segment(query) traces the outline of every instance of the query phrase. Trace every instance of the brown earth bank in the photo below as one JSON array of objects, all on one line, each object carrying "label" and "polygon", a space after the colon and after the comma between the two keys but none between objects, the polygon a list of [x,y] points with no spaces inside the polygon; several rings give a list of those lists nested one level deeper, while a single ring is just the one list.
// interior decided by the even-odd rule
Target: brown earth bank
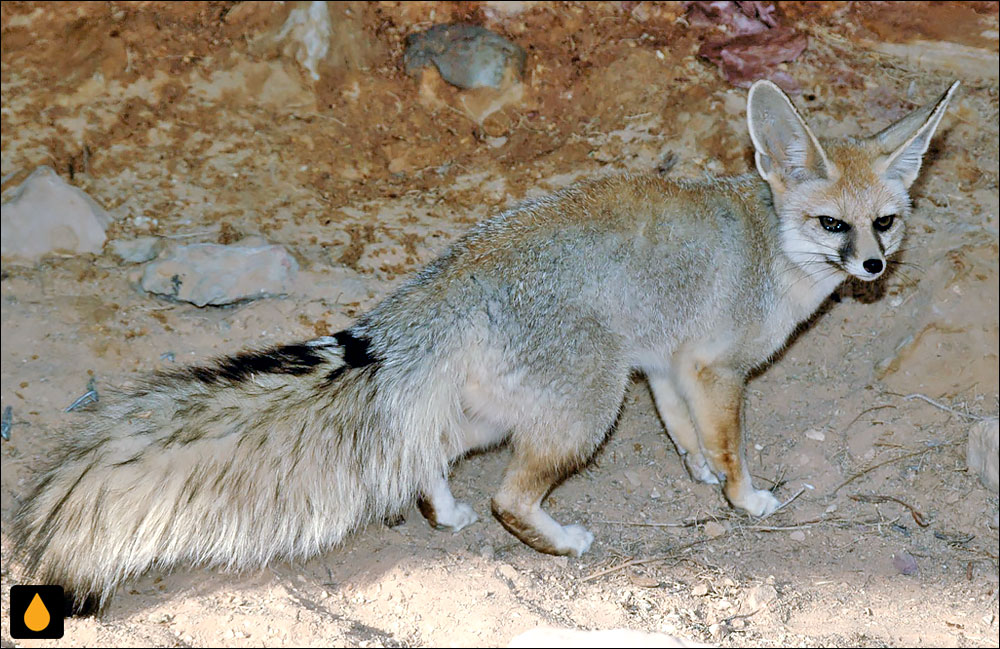
[{"label": "brown earth bank", "polygon": [[[542,556],[518,542],[486,514],[509,452],[502,448],[464,459],[453,470],[454,492],[478,511],[482,521],[456,534],[434,531],[412,507],[399,526],[371,525],[320,557],[243,574],[192,567],[145,575],[120,590],[104,617],[70,618],[60,641],[21,641],[9,636],[9,586],[21,582],[6,529],[36,465],[55,448],[57,433],[87,414],[63,412],[94,380],[99,392],[150,372],[266,344],[301,340],[342,329],[482,217],[584,178],[629,171],[687,177],[746,172],[754,167],[745,122],[745,90],[733,87],[697,50],[713,29],[693,24],[683,3],[387,2],[328,3],[331,48],[310,73],[305,44],[280,33],[296,3],[169,2],[0,3],[3,191],[12,190],[42,164],[94,198],[112,216],[102,254],[49,256],[37,263],[4,259],[2,271],[2,406],[11,408],[11,440],[2,443],[3,646],[389,646],[500,645],[539,625],[593,629],[624,627],[732,646],[998,646],[997,496],[965,468],[966,435],[973,419],[998,410],[998,159],[997,2],[779,3],[778,19],[809,39],[800,57],[776,66],[798,86],[794,100],[821,136],[871,134],[962,80],[913,192],[915,207],[899,269],[874,287],[847,285],[749,387],[746,416],[749,461],[756,481],[795,501],[763,522],[732,511],[717,488],[691,482],[665,433],[641,376],[630,386],[618,426],[590,464],[554,490],[545,505],[557,519],[585,524],[597,536],[592,550],[579,559]],[[138,288],[141,268],[114,255],[113,242],[153,236],[165,246],[260,237],[290,250],[300,268],[288,295],[215,308],[165,301]],[[444,21],[482,24],[525,48],[524,81],[468,91],[449,85],[433,68],[409,77],[402,64],[406,36]]]}]

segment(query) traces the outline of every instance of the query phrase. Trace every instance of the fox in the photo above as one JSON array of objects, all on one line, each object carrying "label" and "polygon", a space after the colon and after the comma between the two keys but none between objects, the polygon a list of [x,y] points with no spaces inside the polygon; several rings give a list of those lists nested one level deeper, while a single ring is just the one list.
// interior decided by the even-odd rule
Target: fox
[{"label": "fox", "polygon": [[12,527],[15,551],[27,572],[42,583],[63,585],[74,613],[102,612],[120,585],[152,569],[168,570],[182,564],[240,570],[318,555],[370,522],[396,517],[413,505],[437,528],[458,531],[478,521],[477,511],[454,498],[447,479],[452,465],[473,450],[508,444],[512,455],[490,504],[492,513],[503,527],[535,551],[580,557],[596,538],[583,525],[558,523],[541,506],[553,487],[588,461],[616,423],[632,376],[644,375],[665,429],[693,480],[719,485],[730,505],[755,517],[770,515],[781,505],[774,492],[754,487],[744,449],[742,406],[748,375],[764,367],[847,278],[873,283],[886,273],[912,211],[909,191],[958,82],[933,101],[868,138],[818,139],[784,91],[763,79],[747,92],[747,122],[756,168],[741,176],[674,180],[657,175],[625,174],[592,179],[517,205],[477,225],[345,330],[304,342],[245,351],[198,365],[151,374],[98,404],[86,421],[63,441],[16,510]]}]

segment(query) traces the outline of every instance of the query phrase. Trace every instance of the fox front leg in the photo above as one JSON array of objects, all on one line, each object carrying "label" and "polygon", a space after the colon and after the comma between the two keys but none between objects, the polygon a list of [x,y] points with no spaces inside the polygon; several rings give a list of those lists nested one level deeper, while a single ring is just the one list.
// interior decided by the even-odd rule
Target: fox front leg
[{"label": "fox front leg", "polygon": [[755,516],[763,516],[774,512],[781,503],[770,491],[755,489],[747,466],[742,439],[741,420],[744,386],[744,377],[731,369],[720,366],[706,366],[695,362],[685,365],[678,373],[687,405],[697,427],[705,457],[715,474],[724,478],[724,493],[731,504]]}]

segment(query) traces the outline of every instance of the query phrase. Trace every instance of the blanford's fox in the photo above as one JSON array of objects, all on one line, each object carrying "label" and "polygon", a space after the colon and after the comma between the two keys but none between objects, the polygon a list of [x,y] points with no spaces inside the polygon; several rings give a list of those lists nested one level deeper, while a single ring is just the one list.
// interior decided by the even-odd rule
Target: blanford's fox
[{"label": "blanford's fox", "polygon": [[398,513],[416,498],[423,514],[437,527],[458,530],[478,520],[472,508],[453,499],[447,480],[450,463],[473,449],[509,440],[513,455],[491,507],[504,528],[540,552],[577,556],[588,550],[594,537],[583,526],[558,524],[539,506],[555,483],[588,459],[615,421],[632,371],[644,372],[666,428],[695,480],[721,484],[730,504],[758,517],[774,511],[780,503],[770,491],[754,489],[741,447],[741,406],[746,376],[783,346],[791,333],[848,277],[877,280],[900,245],[911,206],[908,191],[957,82],[942,97],[867,139],[819,141],[778,86],[762,80],[749,89],[748,118],[758,174],[693,182],[627,176],[590,181],[521,205],[479,225],[348,329],[316,340],[228,357],[203,366],[157,374],[101,407],[49,465],[15,515],[15,544],[36,581],[65,585],[78,612],[103,606],[119,584],[149,569],[188,563],[240,568],[317,554],[367,522]]}]

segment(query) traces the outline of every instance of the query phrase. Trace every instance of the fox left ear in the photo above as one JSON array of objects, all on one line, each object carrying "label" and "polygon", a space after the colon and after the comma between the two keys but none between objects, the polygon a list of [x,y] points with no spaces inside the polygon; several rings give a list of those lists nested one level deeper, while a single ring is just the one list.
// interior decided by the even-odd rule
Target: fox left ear
[{"label": "fox left ear", "polygon": [[832,167],[821,145],[784,92],[775,84],[766,80],[759,80],[752,85],[748,93],[747,114],[748,130],[755,148],[755,161],[759,174],[770,184],[773,191],[779,194],[799,183],[815,179],[829,179],[833,174]]},{"label": "fox left ear", "polygon": [[949,101],[960,84],[956,80],[939,99],[911,113],[872,137],[884,155],[877,163],[876,170],[882,177],[901,180],[907,188],[915,181],[922,163],[922,158],[929,146],[931,139],[947,108]]}]

